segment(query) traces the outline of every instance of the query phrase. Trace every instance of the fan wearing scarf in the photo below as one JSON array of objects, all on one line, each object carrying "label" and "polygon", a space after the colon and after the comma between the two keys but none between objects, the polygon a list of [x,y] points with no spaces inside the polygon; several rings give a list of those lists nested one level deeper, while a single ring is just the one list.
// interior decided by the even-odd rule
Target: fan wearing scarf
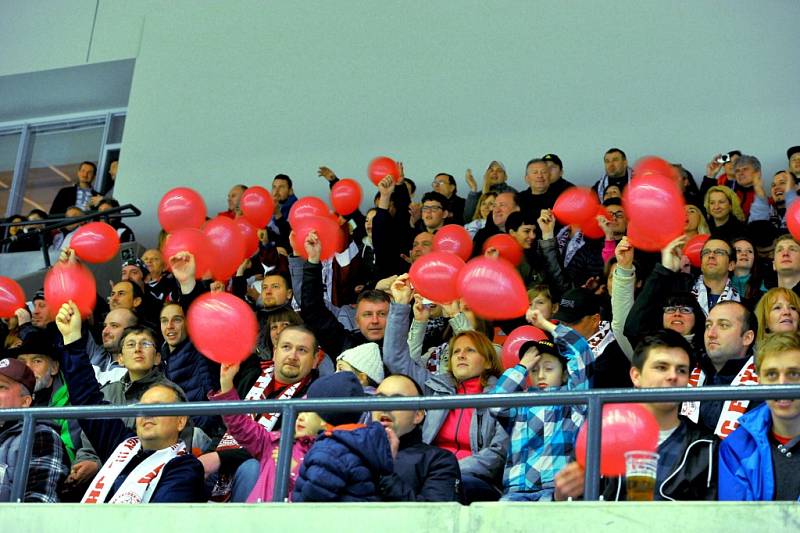
[{"label": "fan wearing scarf", "polygon": [[[203,480],[203,467],[179,439],[180,432],[187,424],[187,416],[141,416],[136,419],[135,435],[120,419],[83,419],[79,422],[104,464],[90,484],[81,503],[130,503],[203,502],[207,501]],[[60,349],[63,368],[73,405],[93,405],[106,404],[86,355],[86,339],[82,336],[80,312],[73,301],[62,305],[56,317],[56,324],[63,337],[64,346]],[[140,404],[177,403],[186,401],[184,393],[176,386],[164,383],[153,384],[140,398]],[[129,332],[122,340],[123,346],[138,353],[156,349],[153,336],[145,332]]]}]

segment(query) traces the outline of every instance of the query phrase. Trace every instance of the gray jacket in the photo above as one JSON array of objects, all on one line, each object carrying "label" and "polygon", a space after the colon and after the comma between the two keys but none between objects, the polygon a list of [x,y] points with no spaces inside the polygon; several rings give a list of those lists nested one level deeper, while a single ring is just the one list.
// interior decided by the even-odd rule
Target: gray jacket
[{"label": "gray jacket", "polygon": [[[456,394],[457,383],[451,374],[433,374],[411,359],[407,340],[411,309],[409,305],[391,303],[385,331],[383,349],[384,363],[393,374],[404,374],[414,379],[427,395],[438,396],[447,396]],[[470,445],[472,454],[458,461],[463,475],[472,475],[499,486],[506,458],[509,441],[509,436],[498,421],[491,416],[488,409],[476,409],[470,425]],[[432,410],[427,412],[423,427],[423,441],[430,444],[436,437],[448,415],[447,410]],[[493,390],[496,378],[492,378],[483,391],[487,393]]]}]

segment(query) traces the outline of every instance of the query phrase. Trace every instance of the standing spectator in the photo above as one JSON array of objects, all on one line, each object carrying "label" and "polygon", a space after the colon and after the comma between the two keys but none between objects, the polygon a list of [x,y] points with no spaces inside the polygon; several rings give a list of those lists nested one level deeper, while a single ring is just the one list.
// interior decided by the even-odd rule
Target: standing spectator
[{"label": "standing spectator", "polygon": [[97,168],[95,164],[89,161],[84,161],[78,166],[77,177],[77,183],[59,190],[52,204],[49,215],[64,215],[69,207],[74,206],[84,211],[92,207],[92,200],[99,201],[101,197],[100,193],[91,187],[95,177]]},{"label": "standing spectator", "polygon": [[601,202],[606,200],[606,192],[609,187],[616,187],[621,195],[631,178],[632,170],[628,165],[626,154],[620,148],[609,148],[604,155],[605,175],[593,185],[593,189],[597,192],[598,197]]},{"label": "standing spectator", "polygon": [[712,237],[730,242],[735,237],[744,234],[746,217],[740,205],[738,198],[730,188],[723,186],[713,186],[705,193],[704,206],[710,218],[708,222]]},{"label": "standing spectator", "polygon": [[222,216],[233,219],[237,218],[241,213],[239,203],[242,195],[248,187],[242,184],[237,184],[230,189],[227,195],[227,210],[219,213],[218,216]]},{"label": "standing spectator", "polygon": [[476,206],[481,195],[491,192],[499,193],[504,192],[517,192],[515,188],[507,184],[508,177],[505,168],[502,163],[493,160],[489,165],[483,177],[483,185],[481,191],[478,191],[477,183],[470,169],[467,170],[465,178],[470,189],[470,192],[466,200],[464,215],[465,220],[471,219],[476,212]]},{"label": "standing spectator", "polygon": [[452,223],[462,225],[464,224],[464,213],[466,200],[457,195],[457,183],[452,175],[445,173],[440,173],[435,176],[432,183],[433,191],[443,195],[447,201],[445,207],[450,214]]}]

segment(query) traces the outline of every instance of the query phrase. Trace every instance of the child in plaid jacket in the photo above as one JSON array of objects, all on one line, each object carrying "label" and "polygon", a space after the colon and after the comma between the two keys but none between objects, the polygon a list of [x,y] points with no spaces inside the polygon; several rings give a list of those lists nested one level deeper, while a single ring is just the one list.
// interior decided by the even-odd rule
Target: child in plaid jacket
[{"label": "child in plaid jacket", "polygon": [[[510,446],[503,477],[504,500],[525,501],[548,501],[553,499],[555,475],[571,460],[578,430],[586,415],[586,405],[558,405],[492,409],[492,413],[503,425],[511,437]],[[530,372],[532,385],[526,392],[542,390],[553,391],[565,387],[569,390],[588,389],[586,368],[593,360],[593,354],[586,340],[574,330],[563,325],[555,325],[544,319],[537,310],[529,310],[528,318],[534,325],[553,336],[554,343],[545,338],[524,343],[520,350],[520,364],[506,370],[497,382],[493,393],[509,393],[525,390],[527,377]]]}]

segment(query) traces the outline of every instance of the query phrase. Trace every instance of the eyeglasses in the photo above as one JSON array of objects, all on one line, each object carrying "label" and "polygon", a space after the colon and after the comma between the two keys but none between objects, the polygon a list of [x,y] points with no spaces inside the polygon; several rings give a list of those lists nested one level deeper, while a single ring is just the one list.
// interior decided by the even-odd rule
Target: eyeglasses
[{"label": "eyeglasses", "polygon": [[443,210],[444,209],[440,206],[423,206],[421,209],[422,212],[434,212]]},{"label": "eyeglasses", "polygon": [[142,349],[155,348],[155,343],[148,341],[128,341],[123,344],[123,348],[131,350],[136,349],[137,345]]},{"label": "eyeglasses", "polygon": [[693,314],[693,309],[689,306],[664,306],[663,310],[665,314],[672,314],[676,313],[685,314]]},{"label": "eyeglasses", "polygon": [[718,257],[725,257],[729,256],[728,250],[720,249],[705,249],[701,251],[701,257],[705,257],[712,254]]},{"label": "eyeglasses", "polygon": [[448,185],[449,183],[449,181],[445,180],[435,180],[432,182],[432,186],[434,187],[442,185]]},{"label": "eyeglasses", "polygon": [[624,218],[624,216],[625,216],[623,211],[618,211],[614,212],[609,212],[609,215],[615,219],[619,220],[620,219]]}]

